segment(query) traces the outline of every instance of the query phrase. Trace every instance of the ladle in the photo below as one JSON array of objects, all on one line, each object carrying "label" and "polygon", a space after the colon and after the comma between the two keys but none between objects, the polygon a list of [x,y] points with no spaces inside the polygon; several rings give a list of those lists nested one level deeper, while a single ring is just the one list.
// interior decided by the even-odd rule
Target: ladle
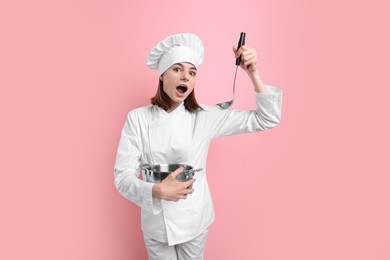
[{"label": "ladle", "polygon": [[[235,97],[235,85],[237,73],[238,68],[240,64],[240,58],[242,57],[238,57],[237,59],[236,57],[236,63],[235,61],[236,69],[233,84],[233,98],[232,100],[220,103],[217,103],[216,106],[217,106],[221,109],[227,109],[233,104]],[[243,45],[245,44],[245,38],[246,34],[245,32],[241,32],[240,37],[237,48],[237,50]]]},{"label": "ladle", "polygon": [[218,108],[225,110],[223,109],[227,109],[233,104],[235,97],[235,86],[237,71],[239,66],[236,66],[235,77],[234,75],[233,90],[233,98],[232,100],[220,103],[217,103],[216,106],[220,107]]}]

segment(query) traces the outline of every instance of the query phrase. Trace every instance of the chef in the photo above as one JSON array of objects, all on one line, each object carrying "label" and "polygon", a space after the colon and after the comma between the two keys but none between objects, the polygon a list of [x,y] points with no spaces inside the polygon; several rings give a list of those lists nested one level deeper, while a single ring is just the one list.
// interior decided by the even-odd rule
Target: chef
[{"label": "chef", "polygon": [[[255,50],[245,45],[237,49],[233,48],[235,57],[241,59],[240,67],[247,73],[252,83],[256,100],[253,110],[245,111],[222,109],[215,106],[199,105],[195,97],[195,86],[199,67],[203,61],[204,47],[198,36],[188,33],[171,35],[158,43],[150,52],[147,59],[147,64],[150,68],[158,71],[158,86],[156,94],[151,100],[152,104],[132,110],[128,114],[120,138],[114,170],[114,182],[119,193],[129,200],[141,207],[141,224],[149,259],[203,259],[208,230],[214,219],[214,208],[206,176],[206,164],[208,151],[211,141],[217,137],[261,131],[273,128],[281,121],[282,92],[278,89],[263,84],[256,66],[257,54]],[[160,183],[147,182],[139,167],[146,163],[151,165],[166,164],[187,164],[203,170],[196,173],[195,178],[183,183],[174,178],[184,170],[180,167]],[[211,174],[221,174],[215,171]]]}]

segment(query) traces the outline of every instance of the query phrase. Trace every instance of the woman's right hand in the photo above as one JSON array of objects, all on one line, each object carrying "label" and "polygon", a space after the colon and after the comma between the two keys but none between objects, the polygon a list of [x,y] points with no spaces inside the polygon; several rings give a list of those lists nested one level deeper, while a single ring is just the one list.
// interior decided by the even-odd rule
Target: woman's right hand
[{"label": "woman's right hand", "polygon": [[190,194],[195,190],[187,188],[195,182],[195,178],[185,182],[178,181],[176,178],[179,174],[183,172],[184,168],[180,167],[170,174],[160,183],[154,185],[152,190],[152,194],[153,198],[157,198],[166,200],[171,201],[178,201],[181,199],[186,199],[188,194]]}]

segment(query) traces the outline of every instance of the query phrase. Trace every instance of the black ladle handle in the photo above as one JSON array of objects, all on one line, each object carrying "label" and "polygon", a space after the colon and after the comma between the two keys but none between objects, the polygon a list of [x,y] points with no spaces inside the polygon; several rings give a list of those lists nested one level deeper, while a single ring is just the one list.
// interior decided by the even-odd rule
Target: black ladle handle
[{"label": "black ladle handle", "polygon": [[[245,32],[241,32],[239,41],[238,42],[237,50],[243,45],[245,45],[245,38],[246,34]],[[236,59],[235,65],[238,66],[240,65],[241,57],[241,56],[237,58]]]}]

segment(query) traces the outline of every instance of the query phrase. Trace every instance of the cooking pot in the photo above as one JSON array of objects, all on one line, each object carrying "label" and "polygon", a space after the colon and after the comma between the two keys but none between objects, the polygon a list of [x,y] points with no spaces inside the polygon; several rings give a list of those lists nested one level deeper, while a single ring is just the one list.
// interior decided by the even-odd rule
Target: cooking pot
[{"label": "cooking pot", "polygon": [[193,169],[193,166],[185,164],[159,164],[155,165],[143,164],[139,166],[146,177],[146,182],[158,183],[162,182],[167,176],[180,167],[184,168],[182,173],[181,173],[175,178],[179,181],[184,182],[189,180],[193,178],[195,172],[203,170],[201,169]]}]

